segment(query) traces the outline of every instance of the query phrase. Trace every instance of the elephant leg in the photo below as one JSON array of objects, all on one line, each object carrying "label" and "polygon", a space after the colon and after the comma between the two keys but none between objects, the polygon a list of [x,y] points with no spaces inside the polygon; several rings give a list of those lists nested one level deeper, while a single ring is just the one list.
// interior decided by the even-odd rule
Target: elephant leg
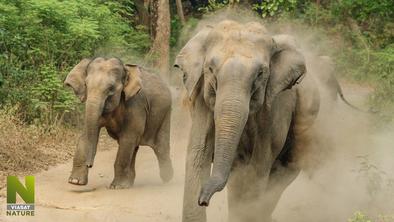
[{"label": "elephant leg", "polygon": [[267,218],[267,221],[272,221],[272,214],[281,196],[284,191],[295,179],[300,173],[300,169],[295,162],[294,158],[295,148],[296,148],[295,144],[294,131],[290,129],[284,145],[282,150],[278,157],[273,164],[270,173],[267,186],[265,191],[262,197],[262,205],[261,209],[263,209],[261,212],[263,217]]},{"label": "elephant leg", "polygon": [[204,146],[201,147],[189,145],[187,153],[186,166],[185,185],[184,189],[183,210],[183,222],[204,222],[207,220],[206,215],[206,208],[198,206],[198,200],[202,185],[208,180],[210,175],[212,158],[214,145],[214,138],[209,138]]},{"label": "elephant leg", "polygon": [[135,168],[136,156],[138,152],[139,148],[139,146],[137,146],[137,148],[136,146],[132,155],[130,166],[129,175],[129,177],[131,181],[131,185],[133,185],[135,180],[136,174]]},{"label": "elephant leg", "polygon": [[192,124],[189,139],[189,143],[187,149],[185,183],[184,188],[183,207],[182,222],[204,222],[207,220],[206,213],[206,208],[198,206],[198,201],[202,186],[204,184],[208,181],[210,174],[213,155],[214,144],[213,113],[209,111],[203,101],[202,96],[197,96],[193,109],[191,110],[192,118]]},{"label": "elephant leg", "polygon": [[71,174],[69,178],[68,182],[75,185],[86,185],[88,182],[88,168],[86,163],[87,157],[87,153],[85,149],[83,148],[86,147],[83,142],[87,139],[83,137],[85,136],[83,135],[79,138],[73,161],[73,166]]},{"label": "elephant leg", "polygon": [[255,175],[251,175],[250,172],[252,171],[248,165],[238,167],[234,167],[234,168],[227,184],[227,187],[229,214],[228,218],[230,222],[256,221],[260,221],[261,217],[256,217],[261,210],[259,207],[258,203],[260,195],[260,188],[259,183],[262,181],[256,180]]},{"label": "elephant leg", "polygon": [[134,136],[132,136],[125,138],[126,136],[119,138],[119,148],[117,153],[116,160],[114,166],[115,176],[110,186],[110,189],[123,189],[131,187],[133,184],[133,179],[130,170],[132,162],[132,158],[135,151],[139,144],[139,140]]},{"label": "elephant leg", "polygon": [[230,176],[229,180],[227,184],[227,188],[228,208],[228,220],[231,222],[241,222],[244,217],[242,211],[243,206],[245,201],[244,196],[246,194],[248,185],[244,183],[248,180],[244,176],[244,171],[239,168],[235,168]]},{"label": "elephant leg", "polygon": [[267,189],[263,196],[262,203],[263,205],[262,210],[264,218],[268,218],[267,221],[272,221],[272,214],[276,207],[282,195],[285,190],[296,178],[300,174],[300,169],[290,166],[284,166],[280,161],[276,161],[272,170],[271,173],[268,184]]},{"label": "elephant leg", "polygon": [[168,112],[168,113],[164,119],[157,136],[157,143],[158,144],[153,147],[155,153],[158,160],[160,172],[160,176],[163,182],[167,182],[171,180],[173,176],[173,171],[172,162],[170,158],[170,112]]}]

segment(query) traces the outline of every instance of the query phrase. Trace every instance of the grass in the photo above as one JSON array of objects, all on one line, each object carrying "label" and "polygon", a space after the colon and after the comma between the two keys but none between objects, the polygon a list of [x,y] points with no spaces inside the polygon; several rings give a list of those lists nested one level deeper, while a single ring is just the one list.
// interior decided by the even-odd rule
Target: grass
[{"label": "grass", "polygon": [[13,109],[5,108],[7,109],[0,109],[0,190],[5,186],[6,176],[10,175],[25,176],[39,171],[46,170],[51,166],[61,162],[64,162],[72,157],[75,146],[76,131],[71,129],[59,126],[54,128],[50,131],[48,131],[44,128],[32,125],[27,125],[20,120],[15,114]]}]

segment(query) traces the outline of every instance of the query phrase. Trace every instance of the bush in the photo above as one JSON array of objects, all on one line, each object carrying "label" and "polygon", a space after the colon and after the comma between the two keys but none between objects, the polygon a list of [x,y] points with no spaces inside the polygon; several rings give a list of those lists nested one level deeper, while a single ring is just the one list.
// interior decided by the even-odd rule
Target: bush
[{"label": "bush", "polygon": [[5,186],[5,179],[7,175],[23,175],[35,173],[35,172],[48,169],[52,165],[68,160],[72,155],[74,150],[76,133],[72,130],[62,127],[54,128],[50,131],[43,127],[39,127],[32,125],[27,125],[18,118],[16,111],[20,108],[12,107],[4,107],[0,111],[0,137],[5,139],[0,139],[0,190]]},{"label": "bush", "polygon": [[269,16],[272,17],[284,12],[288,12],[295,9],[297,2],[297,0],[269,0],[267,1],[259,1],[259,3],[257,3],[253,4],[253,9],[256,11],[264,18]]},{"label": "bush", "polygon": [[58,76],[58,74],[55,68],[51,66],[42,66],[36,77],[40,80],[32,88],[30,99],[31,108],[28,112],[33,114],[32,117],[36,119],[36,122],[43,122],[47,126],[54,125],[59,120],[63,120],[63,115],[72,111],[75,111],[76,106],[75,101],[76,100],[70,90],[66,90],[63,85]]},{"label": "bush", "polygon": [[371,219],[366,215],[362,212],[359,211],[355,212],[353,216],[349,219],[348,218],[348,222],[393,222],[394,220],[394,216],[380,215],[377,218]]},{"label": "bush", "polygon": [[379,111],[386,120],[394,121],[394,34],[394,25],[392,18],[394,15],[394,7],[389,0],[376,1],[360,0],[342,0],[340,1],[324,1],[319,5],[306,1],[297,1],[297,7],[293,10],[298,13],[286,13],[281,16],[289,20],[297,20],[307,25],[320,29],[326,36],[336,42],[334,44],[341,46],[334,49],[336,62],[338,67],[339,74],[348,78],[367,83],[373,86],[375,90],[370,98],[370,104],[374,110]]},{"label": "bush", "polygon": [[229,1],[227,0],[208,0],[208,4],[204,6],[198,8],[198,11],[204,13],[213,12],[222,8],[223,8],[229,4]]},{"label": "bush", "polygon": [[348,222],[372,222],[372,220],[370,219],[365,215],[361,212],[356,212],[351,219],[348,220]]},{"label": "bush", "polygon": [[113,2],[105,4],[98,0],[80,0],[72,1],[50,0],[0,0],[0,106],[19,104],[21,116],[28,122],[32,122],[36,120],[49,124],[59,120],[64,113],[72,111],[72,107],[76,105],[70,94],[63,89],[62,82],[68,70],[82,58],[94,56],[98,53],[110,54],[113,50],[139,54],[146,52],[149,48],[150,40],[149,35],[142,29],[133,25],[133,21],[129,19],[133,14],[133,4]]}]

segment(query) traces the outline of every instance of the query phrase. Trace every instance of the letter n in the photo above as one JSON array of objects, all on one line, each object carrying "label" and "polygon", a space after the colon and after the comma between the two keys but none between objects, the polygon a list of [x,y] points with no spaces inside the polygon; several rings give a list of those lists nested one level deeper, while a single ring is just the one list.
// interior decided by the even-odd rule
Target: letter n
[{"label": "letter n", "polygon": [[34,176],[26,176],[25,179],[25,186],[22,184],[16,176],[8,176],[7,179],[7,203],[11,204],[16,203],[16,193],[18,193],[21,198],[26,202],[24,203],[34,203]]}]

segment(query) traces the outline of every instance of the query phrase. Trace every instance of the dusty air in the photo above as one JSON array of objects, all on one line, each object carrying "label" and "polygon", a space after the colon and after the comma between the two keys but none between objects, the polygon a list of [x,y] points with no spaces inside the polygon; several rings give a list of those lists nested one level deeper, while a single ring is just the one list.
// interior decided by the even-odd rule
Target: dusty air
[{"label": "dusty air", "polygon": [[387,0],[375,2],[352,0],[340,1],[312,0],[228,1],[163,0],[87,1],[36,0],[32,1],[0,1],[0,105],[0,198],[4,204],[0,209],[0,221],[59,221],[218,222],[394,222],[394,78],[393,5]]}]

